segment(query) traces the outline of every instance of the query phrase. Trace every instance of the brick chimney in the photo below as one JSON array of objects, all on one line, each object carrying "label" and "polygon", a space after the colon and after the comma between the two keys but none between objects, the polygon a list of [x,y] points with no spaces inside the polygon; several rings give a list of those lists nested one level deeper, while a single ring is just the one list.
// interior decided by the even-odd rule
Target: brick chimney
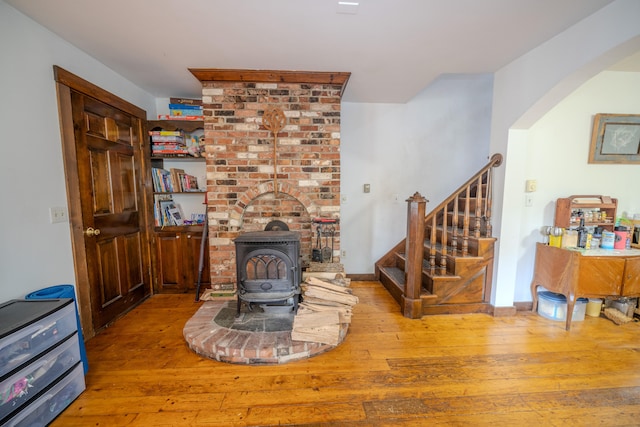
[{"label": "brick chimney", "polygon": [[[311,250],[317,242],[311,222],[313,218],[340,218],[340,132],[341,96],[351,73],[237,70],[207,69],[189,69],[202,82],[205,123],[205,141],[211,280],[214,288],[223,292],[235,292],[236,286],[234,239],[243,232],[263,231],[268,222],[275,220],[284,222],[290,230],[299,232],[301,237],[301,262],[304,267],[311,259]],[[282,113],[284,117],[283,127],[277,134],[277,145],[274,159],[274,134],[268,120],[263,120],[263,114],[271,109]],[[333,262],[340,262],[340,227],[338,223],[333,246]],[[277,173],[274,177],[274,160]]]}]

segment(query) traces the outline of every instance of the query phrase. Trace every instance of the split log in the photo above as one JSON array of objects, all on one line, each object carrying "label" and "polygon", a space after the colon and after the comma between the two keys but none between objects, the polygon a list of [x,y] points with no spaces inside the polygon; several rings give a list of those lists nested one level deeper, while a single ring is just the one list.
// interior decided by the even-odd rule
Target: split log
[{"label": "split log", "polygon": [[303,295],[320,299],[337,302],[353,306],[358,303],[358,297],[347,293],[333,291],[315,286],[307,286],[303,288]]},{"label": "split log", "polygon": [[352,294],[352,290],[342,285],[335,284],[327,280],[322,280],[314,277],[310,277],[305,280],[308,285],[313,285],[317,286],[334,291]]},{"label": "split log", "polygon": [[292,340],[317,342],[332,345],[336,345],[340,342],[342,326],[351,322],[352,308],[358,302],[358,298],[352,294],[352,290],[341,282],[313,277],[307,277],[301,286],[302,292],[302,302],[299,303],[292,330]]},{"label": "split log", "polygon": [[340,341],[340,324],[338,312],[335,311],[331,312],[318,312],[306,313],[295,317],[291,334],[292,340],[317,342],[330,345],[338,345]]},{"label": "split log", "polygon": [[352,311],[349,306],[331,306],[316,304],[312,304],[307,302],[303,302],[299,304],[298,315],[302,315],[306,314],[310,312],[337,312],[339,316],[340,323],[351,323]]}]

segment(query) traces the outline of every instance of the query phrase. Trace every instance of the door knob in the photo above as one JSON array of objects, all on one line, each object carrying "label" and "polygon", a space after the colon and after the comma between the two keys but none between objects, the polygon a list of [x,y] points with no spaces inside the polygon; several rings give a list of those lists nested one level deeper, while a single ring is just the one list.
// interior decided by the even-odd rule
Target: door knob
[{"label": "door knob", "polygon": [[100,229],[95,229],[91,227],[88,227],[84,232],[85,235],[90,237],[93,236],[97,236],[101,233]]}]

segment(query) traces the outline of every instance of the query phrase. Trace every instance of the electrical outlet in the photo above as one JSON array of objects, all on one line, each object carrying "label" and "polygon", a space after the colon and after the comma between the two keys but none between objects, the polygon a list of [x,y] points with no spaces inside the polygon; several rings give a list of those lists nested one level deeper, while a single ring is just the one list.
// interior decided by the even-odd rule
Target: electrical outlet
[{"label": "electrical outlet", "polygon": [[68,217],[66,209],[63,207],[50,207],[49,209],[50,223],[52,224],[56,223],[60,223],[68,221]]},{"label": "electrical outlet", "polygon": [[342,204],[348,203],[347,202],[347,196],[344,194],[342,194],[340,198]]},{"label": "electrical outlet", "polygon": [[347,257],[347,252],[346,250],[342,250],[341,253],[341,257],[343,258]]},{"label": "electrical outlet", "polygon": [[371,190],[370,185],[371,184],[364,184],[363,187],[363,192],[366,193],[370,193]]}]

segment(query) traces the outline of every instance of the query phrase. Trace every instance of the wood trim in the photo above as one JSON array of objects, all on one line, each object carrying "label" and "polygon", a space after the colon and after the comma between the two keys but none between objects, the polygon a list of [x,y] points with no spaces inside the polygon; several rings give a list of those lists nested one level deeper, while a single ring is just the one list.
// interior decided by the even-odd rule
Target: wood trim
[{"label": "wood trim", "polygon": [[92,318],[93,313],[91,305],[90,292],[88,286],[80,286],[81,283],[89,283],[86,254],[85,241],[82,228],[83,223],[80,202],[80,191],[77,166],[77,159],[75,147],[75,138],[71,102],[71,88],[59,82],[56,85],[59,109],[59,116],[62,144],[63,161],[65,169],[65,181],[68,200],[69,220],[71,231],[71,242],[74,261],[75,283],[75,289],[81,325],[85,341],[95,336]]},{"label": "wood trim", "polygon": [[376,276],[375,274],[346,274],[346,277],[352,280],[353,281],[377,281]]},{"label": "wood trim", "polygon": [[245,82],[268,83],[301,83],[332,84],[342,86],[341,96],[345,88],[351,73],[347,72],[295,71],[269,70],[231,69],[203,68],[189,68],[189,70],[200,82]]},{"label": "wood trim", "polygon": [[532,301],[525,301],[521,302],[514,302],[514,305],[516,309],[516,311],[521,312],[528,311],[532,311],[533,303]]},{"label": "wood trim", "polygon": [[86,95],[92,97],[112,106],[139,118],[143,121],[146,121],[146,111],[103,89],[81,78],[58,66],[54,65],[53,68],[55,81],[70,88]]},{"label": "wood trim", "polygon": [[494,307],[493,314],[494,317],[506,317],[515,316],[517,312],[517,308],[515,306],[511,306],[509,307]]}]

